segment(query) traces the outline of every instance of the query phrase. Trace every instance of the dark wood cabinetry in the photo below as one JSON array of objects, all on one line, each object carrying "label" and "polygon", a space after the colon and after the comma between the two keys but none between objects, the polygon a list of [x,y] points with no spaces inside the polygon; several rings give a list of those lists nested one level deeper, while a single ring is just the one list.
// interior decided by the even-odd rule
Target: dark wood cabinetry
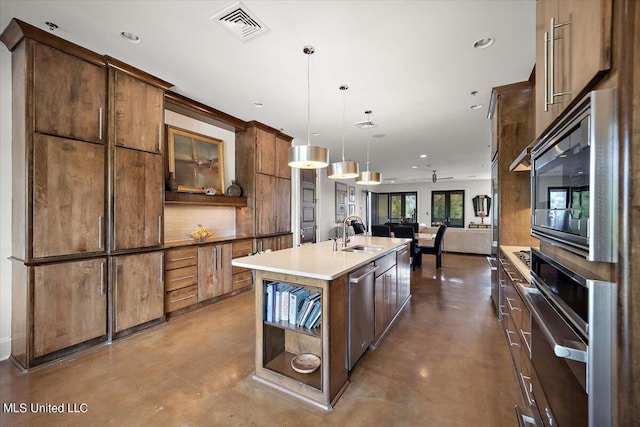
[{"label": "dark wood cabinetry", "polygon": [[33,46],[33,95],[34,131],[36,132],[92,142],[105,142],[106,109],[106,90],[107,80],[104,66],[96,65],[78,57],[67,54],[57,49],[35,42]]},{"label": "dark wood cabinetry", "polygon": [[114,183],[114,210],[113,221],[114,237],[112,242],[114,250],[131,249],[149,247],[161,245],[163,241],[162,229],[163,205],[163,167],[162,156],[142,151],[116,147],[114,157],[115,174]]},{"label": "dark wood cabinetry", "polygon": [[62,138],[36,133],[34,137],[33,164],[33,258],[100,252],[105,252],[105,152],[104,145]]},{"label": "dark wood cabinetry", "polygon": [[31,267],[33,278],[33,359],[38,358],[62,349],[69,347],[100,337],[107,337],[107,304],[106,257],[87,260]]},{"label": "dark wood cabinetry", "polygon": [[198,301],[204,301],[233,291],[232,269],[231,262],[233,252],[231,243],[202,246],[198,248]]},{"label": "dark wood cabinetry", "polygon": [[540,136],[559,115],[570,105],[573,100],[581,98],[612,66],[612,0],[538,0],[536,6],[536,118],[535,136]]},{"label": "dark wood cabinetry", "polygon": [[164,252],[150,252],[112,257],[113,280],[114,332],[118,333],[154,320],[164,318]]}]

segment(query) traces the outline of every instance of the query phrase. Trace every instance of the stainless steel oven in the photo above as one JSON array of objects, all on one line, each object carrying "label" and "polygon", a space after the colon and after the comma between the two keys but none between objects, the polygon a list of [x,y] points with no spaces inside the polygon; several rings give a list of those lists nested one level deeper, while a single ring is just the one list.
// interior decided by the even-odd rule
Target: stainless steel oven
[{"label": "stainless steel oven", "polygon": [[592,261],[617,262],[617,192],[618,164],[615,89],[591,91],[583,100],[570,110],[564,118],[541,137],[540,142],[532,149],[532,236],[550,241],[583,256]]},{"label": "stainless steel oven", "polygon": [[590,279],[577,267],[570,268],[532,248],[531,259],[531,277],[535,288],[527,289],[522,288],[525,302],[531,313],[531,362],[535,373],[532,391],[544,426],[611,426],[613,421],[615,377],[616,311],[616,287],[614,283]]}]

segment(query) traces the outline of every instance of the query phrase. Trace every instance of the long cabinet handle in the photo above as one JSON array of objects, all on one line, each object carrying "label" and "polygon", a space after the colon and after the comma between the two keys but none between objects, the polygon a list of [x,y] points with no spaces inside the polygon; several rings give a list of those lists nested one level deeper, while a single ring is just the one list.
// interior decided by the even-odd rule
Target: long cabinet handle
[{"label": "long cabinet handle", "polygon": [[194,275],[183,276],[171,279],[170,282],[175,282],[192,278],[194,278],[196,277],[195,273]]},{"label": "long cabinet handle", "polygon": [[240,284],[238,283],[248,282],[253,280],[252,277],[250,277],[245,279],[239,280],[238,280],[234,283]]},{"label": "long cabinet handle", "polygon": [[524,388],[527,400],[529,405],[532,406],[535,404],[535,400],[530,396],[531,388],[530,384],[531,382],[531,378],[521,373],[520,374],[521,380],[523,388]]},{"label": "long cabinet handle", "polygon": [[162,153],[162,125],[160,122],[158,125],[158,152]]},{"label": "long cabinet handle", "polygon": [[100,279],[100,295],[104,295],[104,263],[102,262],[100,262],[100,273],[99,271]]},{"label": "long cabinet handle", "polygon": [[516,343],[511,340],[511,334],[515,334],[516,333],[507,329],[505,331],[507,335],[507,337],[509,344],[510,347],[518,347],[521,345],[518,343]]},{"label": "long cabinet handle", "polygon": [[547,112],[549,111],[549,64],[548,58],[549,32],[544,32],[544,60],[543,62],[544,66],[543,70],[544,84],[543,88],[544,90],[544,111]]},{"label": "long cabinet handle", "polygon": [[158,218],[158,238],[157,242],[160,243],[161,243],[162,232],[161,227],[162,229],[162,215],[159,215]]},{"label": "long cabinet handle", "polygon": [[556,93],[555,90],[555,41],[556,39],[555,30],[562,27],[566,26],[570,24],[570,22],[560,23],[562,24],[556,24],[555,17],[551,17],[550,20],[549,43],[550,48],[549,49],[550,62],[549,73],[549,97],[548,101],[549,105],[555,105],[555,96],[560,96],[567,95],[571,93],[571,91],[568,91]]},{"label": "long cabinet handle", "polygon": [[195,296],[197,295],[190,295],[188,296],[172,300],[171,299],[171,303],[175,303],[186,300],[197,297]]},{"label": "long cabinet handle", "polygon": [[98,216],[98,248],[101,249],[102,249],[102,215]]},{"label": "long cabinet handle", "polygon": [[163,296],[164,294],[164,279],[163,275],[164,271],[164,253],[160,253],[159,267],[158,286],[158,296]]},{"label": "long cabinet handle", "polygon": [[511,301],[515,301],[515,299],[507,297],[506,296],[507,303],[511,311],[517,310],[521,310],[522,309],[518,307],[514,307],[511,303]]},{"label": "long cabinet handle", "polygon": [[173,258],[169,259],[169,262],[174,262],[181,261],[185,260],[194,259],[196,258],[195,254],[194,256],[190,256],[177,258]]},{"label": "long cabinet handle", "polygon": [[98,128],[99,126],[98,132],[98,136],[99,140],[102,140],[103,138],[103,111],[102,107],[100,107],[98,113],[99,117],[99,121]]}]

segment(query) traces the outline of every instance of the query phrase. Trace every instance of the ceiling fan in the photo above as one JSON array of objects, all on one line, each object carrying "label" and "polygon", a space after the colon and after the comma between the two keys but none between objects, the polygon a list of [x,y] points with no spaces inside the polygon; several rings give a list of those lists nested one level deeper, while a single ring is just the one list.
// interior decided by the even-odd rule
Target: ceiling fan
[{"label": "ceiling fan", "polygon": [[433,171],[432,180],[434,184],[439,180],[452,179],[455,177],[438,177],[436,172],[438,171],[434,170]]}]

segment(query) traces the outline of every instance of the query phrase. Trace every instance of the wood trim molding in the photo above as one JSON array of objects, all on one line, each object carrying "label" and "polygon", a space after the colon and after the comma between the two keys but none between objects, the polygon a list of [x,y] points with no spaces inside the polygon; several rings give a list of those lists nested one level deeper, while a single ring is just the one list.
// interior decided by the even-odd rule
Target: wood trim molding
[{"label": "wood trim molding", "polygon": [[286,140],[290,143],[294,138],[285,134],[278,130],[260,122],[254,120],[247,122],[248,127],[254,127],[273,134],[277,137],[281,139]]},{"label": "wood trim molding", "polygon": [[145,82],[160,88],[166,91],[173,86],[173,84],[158,78],[144,71],[134,67],[108,55],[104,55],[104,62],[110,67],[126,73]]},{"label": "wood trim molding", "polygon": [[172,91],[167,91],[165,95],[165,106],[168,110],[187,115],[214,125],[219,126],[232,131],[247,129],[247,123],[240,119],[206,105],[182,95]]},{"label": "wood trim molding", "polygon": [[60,50],[99,66],[105,66],[105,60],[103,56],[76,44],[68,41],[34,26],[17,19],[13,18],[9,24],[0,36],[0,40],[5,44],[9,51],[13,51],[24,38],[28,38]]},{"label": "wood trim molding", "polygon": [[179,193],[165,192],[165,204],[179,204],[198,205],[219,206],[242,207],[247,207],[247,197],[232,197],[220,195],[212,196],[200,194]]}]

